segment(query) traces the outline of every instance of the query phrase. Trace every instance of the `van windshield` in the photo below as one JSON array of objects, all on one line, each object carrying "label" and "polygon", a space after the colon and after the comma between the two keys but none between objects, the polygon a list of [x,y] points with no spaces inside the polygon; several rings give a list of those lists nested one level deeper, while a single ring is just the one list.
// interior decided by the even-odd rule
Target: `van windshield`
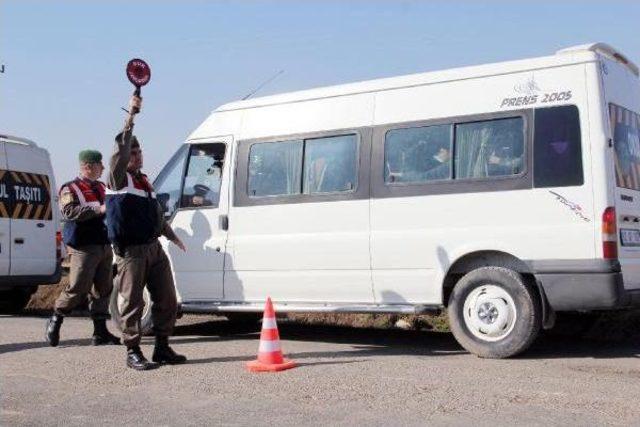
[{"label": "van windshield", "polygon": [[636,113],[614,104],[609,104],[609,110],[615,150],[614,162],[615,160],[616,182],[618,187],[640,191],[640,116]]}]

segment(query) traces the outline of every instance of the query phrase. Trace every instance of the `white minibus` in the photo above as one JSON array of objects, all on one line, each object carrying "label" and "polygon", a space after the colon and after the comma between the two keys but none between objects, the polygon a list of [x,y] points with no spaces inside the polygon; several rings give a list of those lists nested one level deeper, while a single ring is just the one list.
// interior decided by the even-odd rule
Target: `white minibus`
[{"label": "white minibus", "polygon": [[22,310],[39,285],[59,283],[61,275],[62,242],[60,232],[60,224],[55,183],[49,152],[29,139],[8,135],[0,134],[0,308],[13,312]]},{"label": "white minibus", "polygon": [[279,312],[322,312],[419,313],[447,309],[453,334],[465,349],[482,357],[503,358],[524,351],[542,328],[552,327],[557,312],[608,310],[630,307],[640,302],[640,88],[637,65],[603,42],[569,48],[545,57],[375,80],[233,102],[217,108],[187,139],[156,178],[155,187],[168,219],[189,250],[185,253],[167,245],[183,312],[216,312],[228,314],[261,311],[269,295]]}]

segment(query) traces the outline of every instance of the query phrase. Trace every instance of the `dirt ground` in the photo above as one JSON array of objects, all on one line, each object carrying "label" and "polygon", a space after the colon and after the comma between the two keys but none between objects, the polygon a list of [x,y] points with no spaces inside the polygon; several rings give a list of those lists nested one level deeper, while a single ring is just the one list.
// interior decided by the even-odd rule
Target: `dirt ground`
[{"label": "dirt ground", "polygon": [[[52,310],[56,299],[68,283],[68,277],[66,272],[59,283],[55,285],[39,286],[37,292],[33,294],[29,302],[25,308],[25,311],[30,313],[41,312],[46,312]],[[81,310],[84,307],[80,307]]]},{"label": "dirt ground", "polygon": [[[588,314],[575,313],[567,314],[560,314],[555,328],[546,334],[565,336],[578,335],[595,341],[608,342],[640,342],[640,310],[626,310],[617,312]],[[360,328],[377,328],[382,329],[397,328],[411,330],[442,332],[448,332],[448,326],[446,312],[439,315],[398,315],[376,314],[289,314],[287,318],[301,324],[318,325],[342,326]],[[62,290],[68,283],[68,277],[66,271],[58,285],[40,286],[29,302],[24,312],[26,314],[46,315],[51,311],[55,300]],[[82,310],[87,306],[79,308],[78,314],[85,314]]]},{"label": "dirt ground", "polygon": [[[339,326],[349,326],[363,328],[390,328],[398,325],[405,329],[422,330],[448,331],[448,328],[445,315],[435,316],[428,315],[418,316],[407,316],[375,314],[341,314],[337,315],[329,314],[316,315],[304,314],[292,314],[286,317],[301,323],[317,325],[325,324]],[[53,308],[54,302],[60,293],[68,283],[68,276],[65,270],[61,280],[57,285],[40,286],[27,305],[24,312],[30,314],[48,314]],[[83,309],[86,309],[86,305],[77,309],[78,314],[83,314]]]}]

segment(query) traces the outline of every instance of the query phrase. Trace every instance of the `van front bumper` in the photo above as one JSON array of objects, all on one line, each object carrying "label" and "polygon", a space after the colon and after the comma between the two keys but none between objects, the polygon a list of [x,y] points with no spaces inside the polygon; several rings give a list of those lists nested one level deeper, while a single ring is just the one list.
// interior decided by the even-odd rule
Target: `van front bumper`
[{"label": "van front bumper", "polygon": [[19,288],[24,288],[50,284],[55,284],[59,283],[62,275],[62,270],[61,263],[58,261],[55,272],[51,275],[42,275],[20,276],[0,276],[0,290],[7,290]]},{"label": "van front bumper", "polygon": [[640,306],[640,289],[629,290],[624,288],[624,281],[619,261],[615,260],[558,260],[546,261],[531,261],[527,263],[541,286],[550,307],[555,311],[605,310]]}]

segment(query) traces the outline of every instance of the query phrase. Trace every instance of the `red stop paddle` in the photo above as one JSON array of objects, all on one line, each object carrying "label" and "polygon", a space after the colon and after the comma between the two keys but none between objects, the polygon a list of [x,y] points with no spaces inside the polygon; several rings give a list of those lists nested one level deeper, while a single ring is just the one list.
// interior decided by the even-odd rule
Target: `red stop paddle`
[{"label": "red stop paddle", "polygon": [[140,96],[140,91],[142,86],[146,85],[150,80],[151,75],[151,71],[149,66],[143,59],[134,58],[128,62],[126,69],[127,76],[129,80],[136,88],[134,93],[136,96]]}]

